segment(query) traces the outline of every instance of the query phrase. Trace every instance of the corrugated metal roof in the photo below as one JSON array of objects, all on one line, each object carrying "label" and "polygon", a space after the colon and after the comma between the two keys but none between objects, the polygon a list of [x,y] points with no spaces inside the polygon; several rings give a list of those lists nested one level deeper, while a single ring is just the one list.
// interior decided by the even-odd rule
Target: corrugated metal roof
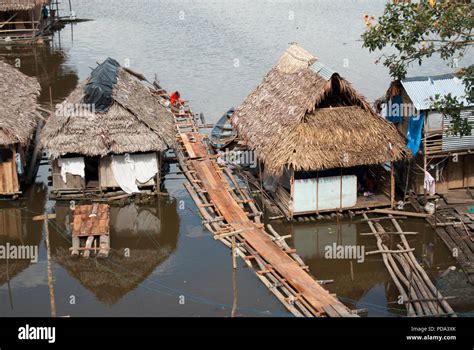
[{"label": "corrugated metal roof", "polygon": [[337,73],[335,71],[327,67],[322,63],[319,61],[317,61],[310,66],[310,67],[313,71],[317,73],[321,76],[327,81],[329,81],[333,75],[333,74]]},{"label": "corrugated metal roof", "polygon": [[449,93],[454,97],[468,105],[466,99],[464,98],[466,94],[465,90],[465,86],[462,81],[453,74],[444,74],[446,75],[431,76],[415,77],[403,79],[401,82],[404,88],[414,105],[416,109],[421,110],[431,109],[431,102],[430,97],[434,98],[436,94],[443,96]]}]

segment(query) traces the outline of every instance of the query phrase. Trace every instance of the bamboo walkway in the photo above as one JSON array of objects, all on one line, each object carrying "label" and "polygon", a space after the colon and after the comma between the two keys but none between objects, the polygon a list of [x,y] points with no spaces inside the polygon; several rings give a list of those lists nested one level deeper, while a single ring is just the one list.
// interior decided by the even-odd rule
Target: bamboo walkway
[{"label": "bamboo walkway", "polygon": [[[378,253],[382,254],[383,261],[388,271],[400,294],[401,301],[406,307],[408,316],[415,316],[419,317],[428,316],[457,316],[446,300],[438,290],[422,267],[421,267],[413,253],[414,249],[410,247],[404,234],[417,234],[414,232],[404,232],[394,216],[390,214],[386,217],[378,217],[369,218],[366,212],[363,215],[364,219],[368,224],[372,232],[361,235],[372,235],[376,238],[378,250],[371,252],[367,252],[366,255]],[[387,232],[380,223],[381,220],[388,220],[394,228],[394,232]],[[389,240],[394,242],[393,238],[397,239],[396,249],[391,249],[386,242]],[[387,240],[387,236],[392,236],[388,239]]]},{"label": "bamboo walkway", "polygon": [[219,240],[229,248],[235,249],[235,254],[241,257],[248,266],[256,270],[256,275],[292,314],[299,317],[359,317],[320,285],[324,281],[316,281],[308,272],[308,268],[296,253],[285,241],[286,237],[282,237],[270,226],[265,230],[261,220],[261,215],[246,189],[240,187],[238,180],[227,166],[219,164],[208,143],[207,136],[200,133],[191,110],[182,109],[174,111],[177,134],[177,144],[175,150],[179,164],[188,181],[185,187],[196,204],[203,219],[203,225]]},{"label": "bamboo walkway", "polygon": [[[472,199],[460,199],[450,204],[448,202],[449,194],[438,197],[437,209],[433,215],[426,217],[426,221],[430,224],[444,243],[465,273],[469,283],[474,284],[474,214],[470,213],[470,207],[474,204]],[[417,212],[424,212],[416,196],[410,196],[410,202]]]}]

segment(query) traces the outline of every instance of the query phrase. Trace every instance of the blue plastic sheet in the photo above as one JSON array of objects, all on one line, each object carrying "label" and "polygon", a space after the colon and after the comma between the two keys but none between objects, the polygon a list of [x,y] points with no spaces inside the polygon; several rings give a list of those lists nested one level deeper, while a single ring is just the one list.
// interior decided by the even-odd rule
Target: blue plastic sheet
[{"label": "blue plastic sheet", "polygon": [[409,148],[414,156],[418,153],[421,142],[423,126],[424,122],[424,112],[421,112],[419,115],[411,116],[409,120],[409,124],[407,136],[408,139],[407,148]]}]

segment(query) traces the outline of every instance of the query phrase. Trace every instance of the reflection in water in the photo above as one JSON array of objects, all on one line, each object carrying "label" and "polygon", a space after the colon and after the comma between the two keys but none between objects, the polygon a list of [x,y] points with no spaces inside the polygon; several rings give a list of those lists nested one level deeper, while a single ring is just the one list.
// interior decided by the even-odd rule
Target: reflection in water
[{"label": "reflection in water", "polygon": [[326,259],[325,250],[327,246],[331,246],[335,243],[342,246],[357,246],[364,245],[366,250],[371,250],[375,243],[357,234],[363,232],[368,232],[364,225],[350,222],[341,222],[340,224],[332,223],[313,225],[294,225],[294,246],[309,267],[311,272],[320,279],[330,279],[335,281],[325,286],[333,293],[336,293],[341,300],[354,306],[355,302],[362,300],[374,289],[381,289],[388,293],[387,299],[394,300],[396,290],[390,290],[390,276],[385,271],[381,262],[371,258],[366,260],[362,263],[358,263],[356,259]]},{"label": "reflection in water", "polygon": [[[29,76],[36,77],[41,85],[41,94],[39,98],[40,104],[50,109],[50,101],[52,97],[53,104],[62,102],[67,95],[76,87],[79,79],[75,70],[66,64],[68,57],[66,52],[55,46],[54,41],[43,45],[39,45],[11,47],[0,46],[0,56],[4,58],[7,62],[18,68],[21,72]],[[51,89],[51,97],[50,94],[50,87]]]},{"label": "reflection in water", "polygon": [[125,295],[140,284],[161,264],[176,250],[179,228],[179,219],[176,209],[176,201],[160,199],[153,205],[140,206],[133,203],[124,207],[110,207],[110,228],[111,250],[109,258],[100,260],[79,258],[72,258],[69,249],[71,245],[70,226],[72,215],[68,205],[56,204],[55,210],[57,215],[56,224],[58,225],[51,233],[52,258],[85,287],[95,294],[98,300],[107,305],[113,305]]},{"label": "reflection in water", "polygon": [[[41,184],[37,184],[26,190],[24,198],[20,201],[4,201],[0,202],[0,245],[4,246],[8,243],[12,246],[39,246],[41,239],[41,222],[33,222],[32,216],[43,212],[46,201],[47,193],[47,187]],[[31,265],[31,260],[15,259],[0,259],[0,286],[2,286]]]}]

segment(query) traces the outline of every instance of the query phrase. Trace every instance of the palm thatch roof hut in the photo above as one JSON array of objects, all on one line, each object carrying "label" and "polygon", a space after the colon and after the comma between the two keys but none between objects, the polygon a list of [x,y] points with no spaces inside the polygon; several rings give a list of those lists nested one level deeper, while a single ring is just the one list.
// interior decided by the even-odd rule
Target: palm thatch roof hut
[{"label": "palm thatch roof hut", "polygon": [[42,22],[41,13],[42,5],[51,5],[51,0],[0,0],[0,38],[4,39],[8,38],[7,42],[21,40],[32,40],[45,23]]},{"label": "palm thatch roof hut", "polygon": [[[161,157],[162,153],[173,144],[175,136],[173,116],[160,102],[150,89],[139,81],[137,74],[119,65],[117,61],[109,58],[92,71],[91,76],[77,87],[62,104],[58,105],[55,114],[48,120],[42,133],[42,146],[48,150],[53,166],[53,187],[55,192],[69,192],[82,193],[86,190],[98,191],[120,188],[127,193],[137,192],[139,187],[159,187]],[[133,169],[142,174],[133,174]]]},{"label": "palm thatch roof hut", "polygon": [[40,85],[36,79],[27,76],[5,62],[0,61],[0,171],[3,175],[0,179],[0,195],[16,195],[21,193],[20,186],[26,174],[27,169],[29,165],[29,155],[27,151],[35,133],[40,115],[38,110],[39,106],[37,100],[40,93]]},{"label": "palm thatch roof hut", "polygon": [[404,156],[404,142],[395,128],[377,115],[366,100],[340,75],[327,67],[311,54],[296,44],[292,44],[258,86],[235,111],[232,121],[242,139],[250,149],[254,150],[264,166],[264,178],[279,177],[278,186],[272,188],[289,216],[329,210],[384,205],[390,205],[393,194],[389,184],[388,198],[371,194],[372,200],[359,201],[357,195],[357,180],[361,183],[370,166],[397,161]]}]

